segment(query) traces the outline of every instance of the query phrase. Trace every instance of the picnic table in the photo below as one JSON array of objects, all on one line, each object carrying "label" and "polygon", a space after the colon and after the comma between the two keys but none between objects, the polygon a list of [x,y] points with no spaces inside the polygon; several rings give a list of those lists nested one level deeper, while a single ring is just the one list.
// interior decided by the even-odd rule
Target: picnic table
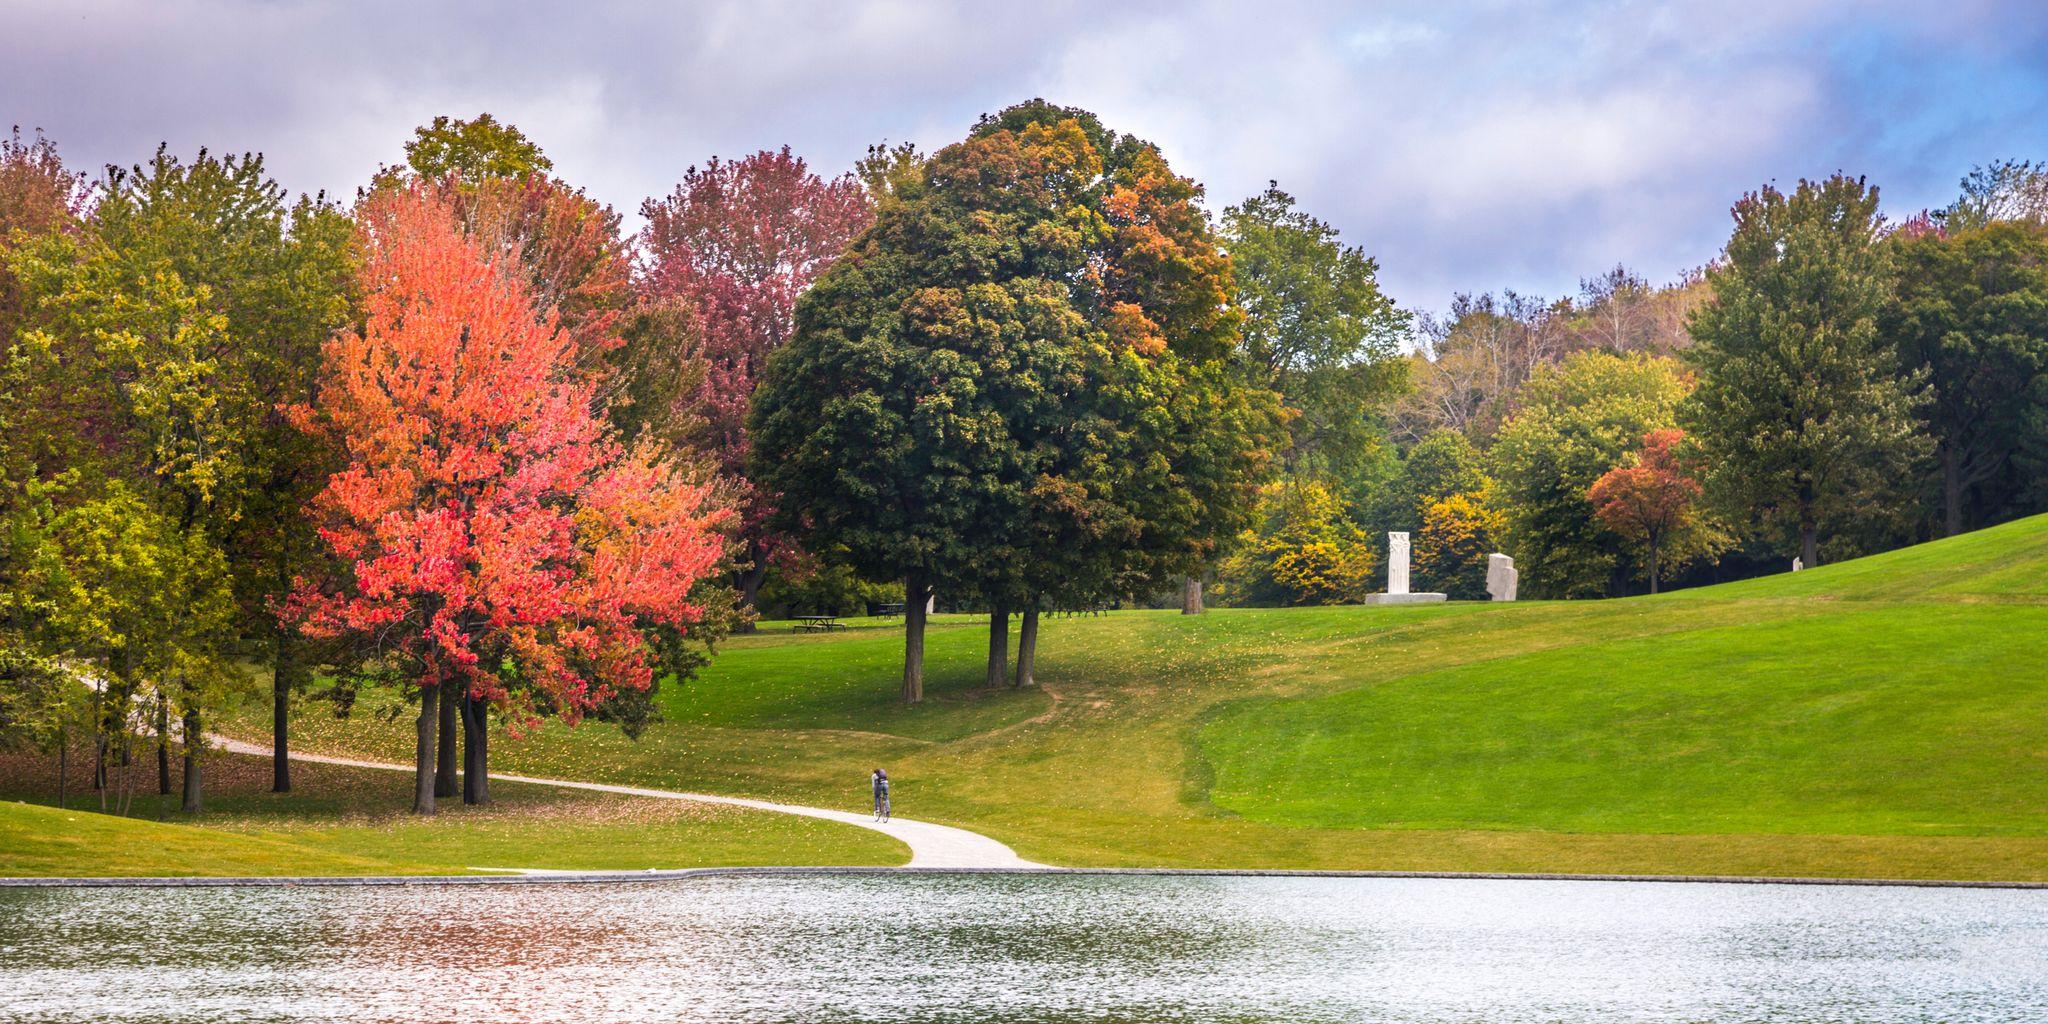
[{"label": "picnic table", "polygon": [[838,615],[803,615],[796,617],[797,621],[794,627],[794,631],[828,631],[846,628],[845,624],[838,621]]}]

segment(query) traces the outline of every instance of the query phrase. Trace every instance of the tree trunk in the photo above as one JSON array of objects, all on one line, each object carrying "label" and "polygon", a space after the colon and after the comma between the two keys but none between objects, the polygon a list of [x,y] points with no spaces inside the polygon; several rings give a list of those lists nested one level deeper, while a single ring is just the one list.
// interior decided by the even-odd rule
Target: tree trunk
[{"label": "tree trunk", "polygon": [[1023,612],[1019,630],[1019,645],[1013,685],[1020,687],[1035,685],[1034,671],[1035,667],[1035,651],[1039,621],[1039,611],[1035,603]]},{"label": "tree trunk", "polygon": [[103,794],[102,810],[104,810],[104,792],[106,780],[105,756],[107,743],[106,732],[106,715],[103,708],[105,697],[96,687],[94,694],[92,711],[95,731],[94,738],[95,757],[94,762],[93,789]]},{"label": "tree trunk", "polygon": [[482,805],[489,803],[487,757],[488,753],[487,704],[471,697],[465,688],[461,703],[464,740],[463,800],[466,805]]},{"label": "tree trunk", "polygon": [[273,792],[283,793],[291,791],[288,733],[291,690],[297,681],[297,667],[290,637],[285,629],[279,628],[273,643]]},{"label": "tree trunk", "polygon": [[924,642],[927,614],[927,603],[931,595],[931,588],[921,576],[914,573],[907,575],[905,584],[906,606],[905,610],[906,638],[902,698],[907,703],[920,703],[923,696]]},{"label": "tree trunk", "polygon": [[1650,593],[1654,595],[1659,592],[1659,547],[1658,540],[1653,534],[1648,541],[1650,588]]},{"label": "tree trunk", "polygon": [[157,759],[159,790],[159,795],[166,796],[171,794],[171,784],[168,727],[168,703],[159,695],[156,727],[157,735]]},{"label": "tree trunk", "polygon": [[1009,614],[1006,609],[991,610],[986,675],[987,688],[994,689],[1003,686],[1008,682],[1008,648]]},{"label": "tree trunk", "polygon": [[1950,445],[1942,445],[1939,453],[1942,472],[1944,520],[1944,536],[1954,536],[1963,532],[1962,500],[1964,490],[1959,456]]},{"label": "tree trunk", "polygon": [[438,798],[452,798],[458,795],[460,790],[457,774],[457,737],[459,702],[451,696],[440,700],[437,727],[438,736],[436,773],[434,794]]},{"label": "tree trunk", "polygon": [[122,752],[119,774],[114,786],[116,794],[115,806],[117,815],[124,817],[128,815],[132,800],[133,785],[132,758],[131,750],[133,740],[132,736],[124,734],[121,740]]},{"label": "tree trunk", "polygon": [[765,579],[765,552],[758,538],[752,538],[747,543],[748,568],[738,572],[735,580],[740,599],[740,611],[748,613],[735,630],[741,633],[754,633],[757,629],[754,618],[758,593]]},{"label": "tree trunk", "polygon": [[1804,568],[1811,569],[1818,565],[1818,525],[1816,512],[1817,494],[1811,480],[1802,478],[1798,486],[1796,507],[1799,515],[1800,528],[1801,560]]},{"label": "tree trunk", "polygon": [[1183,579],[1182,590],[1182,606],[1181,613],[1185,615],[1199,615],[1205,612],[1203,600],[1203,583],[1200,576],[1188,576]]},{"label": "tree trunk", "polygon": [[64,809],[67,805],[68,763],[68,730],[60,726],[59,733],[59,796],[58,807]]},{"label": "tree trunk", "polygon": [[435,727],[437,723],[440,688],[439,684],[421,687],[421,707],[416,722],[415,779],[415,800],[412,812],[419,815],[433,815],[435,811]]},{"label": "tree trunk", "polygon": [[201,791],[202,786],[200,752],[205,742],[200,714],[196,709],[188,709],[183,716],[183,741],[184,747],[182,812],[196,814],[202,810]]}]

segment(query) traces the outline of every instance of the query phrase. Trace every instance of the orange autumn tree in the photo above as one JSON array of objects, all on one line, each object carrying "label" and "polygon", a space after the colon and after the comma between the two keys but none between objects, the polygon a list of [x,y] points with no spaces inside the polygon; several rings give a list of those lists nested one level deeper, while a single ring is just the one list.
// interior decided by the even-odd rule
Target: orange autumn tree
[{"label": "orange autumn tree", "polygon": [[1613,468],[1594,482],[1587,495],[1601,524],[1626,539],[1645,545],[1651,593],[1659,592],[1659,555],[1673,537],[1695,526],[1695,507],[1702,485],[1681,466],[1675,450],[1684,437],[1683,430],[1668,428],[1650,431],[1632,462]]},{"label": "orange autumn tree", "polygon": [[651,443],[624,448],[595,407],[595,381],[576,370],[577,343],[552,309],[535,303],[527,277],[508,257],[488,258],[446,205],[422,186],[373,193],[358,212],[365,305],[361,328],[336,334],[325,346],[315,401],[292,411],[299,426],[337,446],[343,464],[307,508],[334,563],[329,577],[300,580],[283,614],[311,636],[355,641],[367,657],[398,672],[420,693],[415,812],[434,810],[434,728],[440,699],[461,699],[466,739],[465,799],[487,800],[484,714],[492,706],[521,730],[546,711],[573,723],[617,691],[648,689],[652,680],[651,631],[688,629],[701,612],[686,599],[693,583],[712,572],[722,552],[721,511]]}]

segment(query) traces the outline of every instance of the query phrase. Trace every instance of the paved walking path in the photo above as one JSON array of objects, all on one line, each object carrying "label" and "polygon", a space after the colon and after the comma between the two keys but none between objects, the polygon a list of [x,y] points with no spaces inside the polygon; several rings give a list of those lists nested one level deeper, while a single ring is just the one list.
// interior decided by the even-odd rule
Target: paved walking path
[{"label": "paved walking path", "polygon": [[[969,830],[903,818],[892,818],[888,823],[876,822],[867,814],[736,797],[494,773],[491,780],[541,785],[659,799],[680,800],[720,804],[824,819],[867,828],[894,837],[908,846],[913,853],[908,868],[1027,868],[1044,866],[1024,860],[1004,844]],[[412,774],[414,766],[293,752],[292,760]],[[271,748],[216,735],[211,742],[228,752],[266,757],[272,754]]]}]

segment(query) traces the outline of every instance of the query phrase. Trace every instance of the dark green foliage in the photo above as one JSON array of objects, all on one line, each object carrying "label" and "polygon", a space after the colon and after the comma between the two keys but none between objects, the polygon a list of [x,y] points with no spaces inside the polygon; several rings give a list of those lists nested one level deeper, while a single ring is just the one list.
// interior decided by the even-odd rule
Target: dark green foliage
[{"label": "dark green foliage", "polygon": [[1031,102],[985,119],[968,139],[937,152],[916,175],[896,173],[872,226],[799,303],[796,337],[770,359],[755,407],[756,468],[764,485],[784,495],[783,516],[814,544],[842,547],[861,576],[910,579],[913,605],[927,585],[973,592],[998,605],[1089,603],[1196,569],[1249,520],[1249,491],[1271,437],[1272,401],[1238,384],[1230,363],[1238,317],[1227,307],[1228,265],[1211,240],[1192,183],[1172,175],[1153,147],[1108,133],[1091,116]]},{"label": "dark green foliage", "polygon": [[2048,369],[2048,226],[2022,222],[1999,222],[1951,234],[1935,231],[1901,232],[1890,243],[1897,276],[1895,295],[1880,318],[1882,336],[1896,348],[1901,367],[1926,374],[1930,399],[1920,410],[1940,474],[1940,522],[1949,535],[2031,510],[2014,462],[2041,439],[2048,388],[2042,373]]},{"label": "dark green foliage", "polygon": [[1507,518],[1502,550],[1516,559],[1522,595],[1530,597],[1596,597],[1618,592],[1631,573],[1625,541],[1596,522],[1586,495],[1592,484],[1637,448],[1648,431],[1671,425],[1685,388],[1671,361],[1662,357],[1585,352],[1539,370],[1521,392],[1521,410],[1502,427],[1492,455],[1498,505]]},{"label": "dark green foliage", "polygon": [[1401,358],[1401,342],[1411,319],[1378,289],[1376,261],[1359,248],[1343,245],[1335,228],[1294,207],[1294,198],[1272,183],[1267,190],[1224,212],[1222,238],[1231,253],[1239,305],[1245,312],[1243,359],[1259,384],[1277,392],[1289,412],[1289,439],[1281,460],[1290,471],[1351,473],[1381,440],[1375,414],[1405,386],[1406,361]]},{"label": "dark green foliage", "polygon": [[1811,565],[1819,562],[1821,537],[1879,528],[1901,516],[1903,485],[1915,478],[1914,465],[1929,449],[1914,419],[1922,374],[1900,375],[1895,353],[1878,337],[1877,318],[1890,293],[1890,267],[1878,240],[1878,192],[1860,180],[1838,175],[1821,182],[1802,181],[1790,195],[1769,186],[1746,197],[1734,208],[1735,229],[1722,260],[1708,275],[1715,299],[1693,313],[1691,359],[1701,378],[1683,419],[1704,460],[1709,495],[1735,523],[1760,523]]},{"label": "dark green foliage", "polygon": [[1410,447],[1404,456],[1394,461],[1390,470],[1364,489],[1358,513],[1376,536],[1391,531],[1413,533],[1421,528],[1425,510],[1434,502],[1453,495],[1478,493],[1492,486],[1485,468],[1486,458],[1461,431],[1438,428]]}]

